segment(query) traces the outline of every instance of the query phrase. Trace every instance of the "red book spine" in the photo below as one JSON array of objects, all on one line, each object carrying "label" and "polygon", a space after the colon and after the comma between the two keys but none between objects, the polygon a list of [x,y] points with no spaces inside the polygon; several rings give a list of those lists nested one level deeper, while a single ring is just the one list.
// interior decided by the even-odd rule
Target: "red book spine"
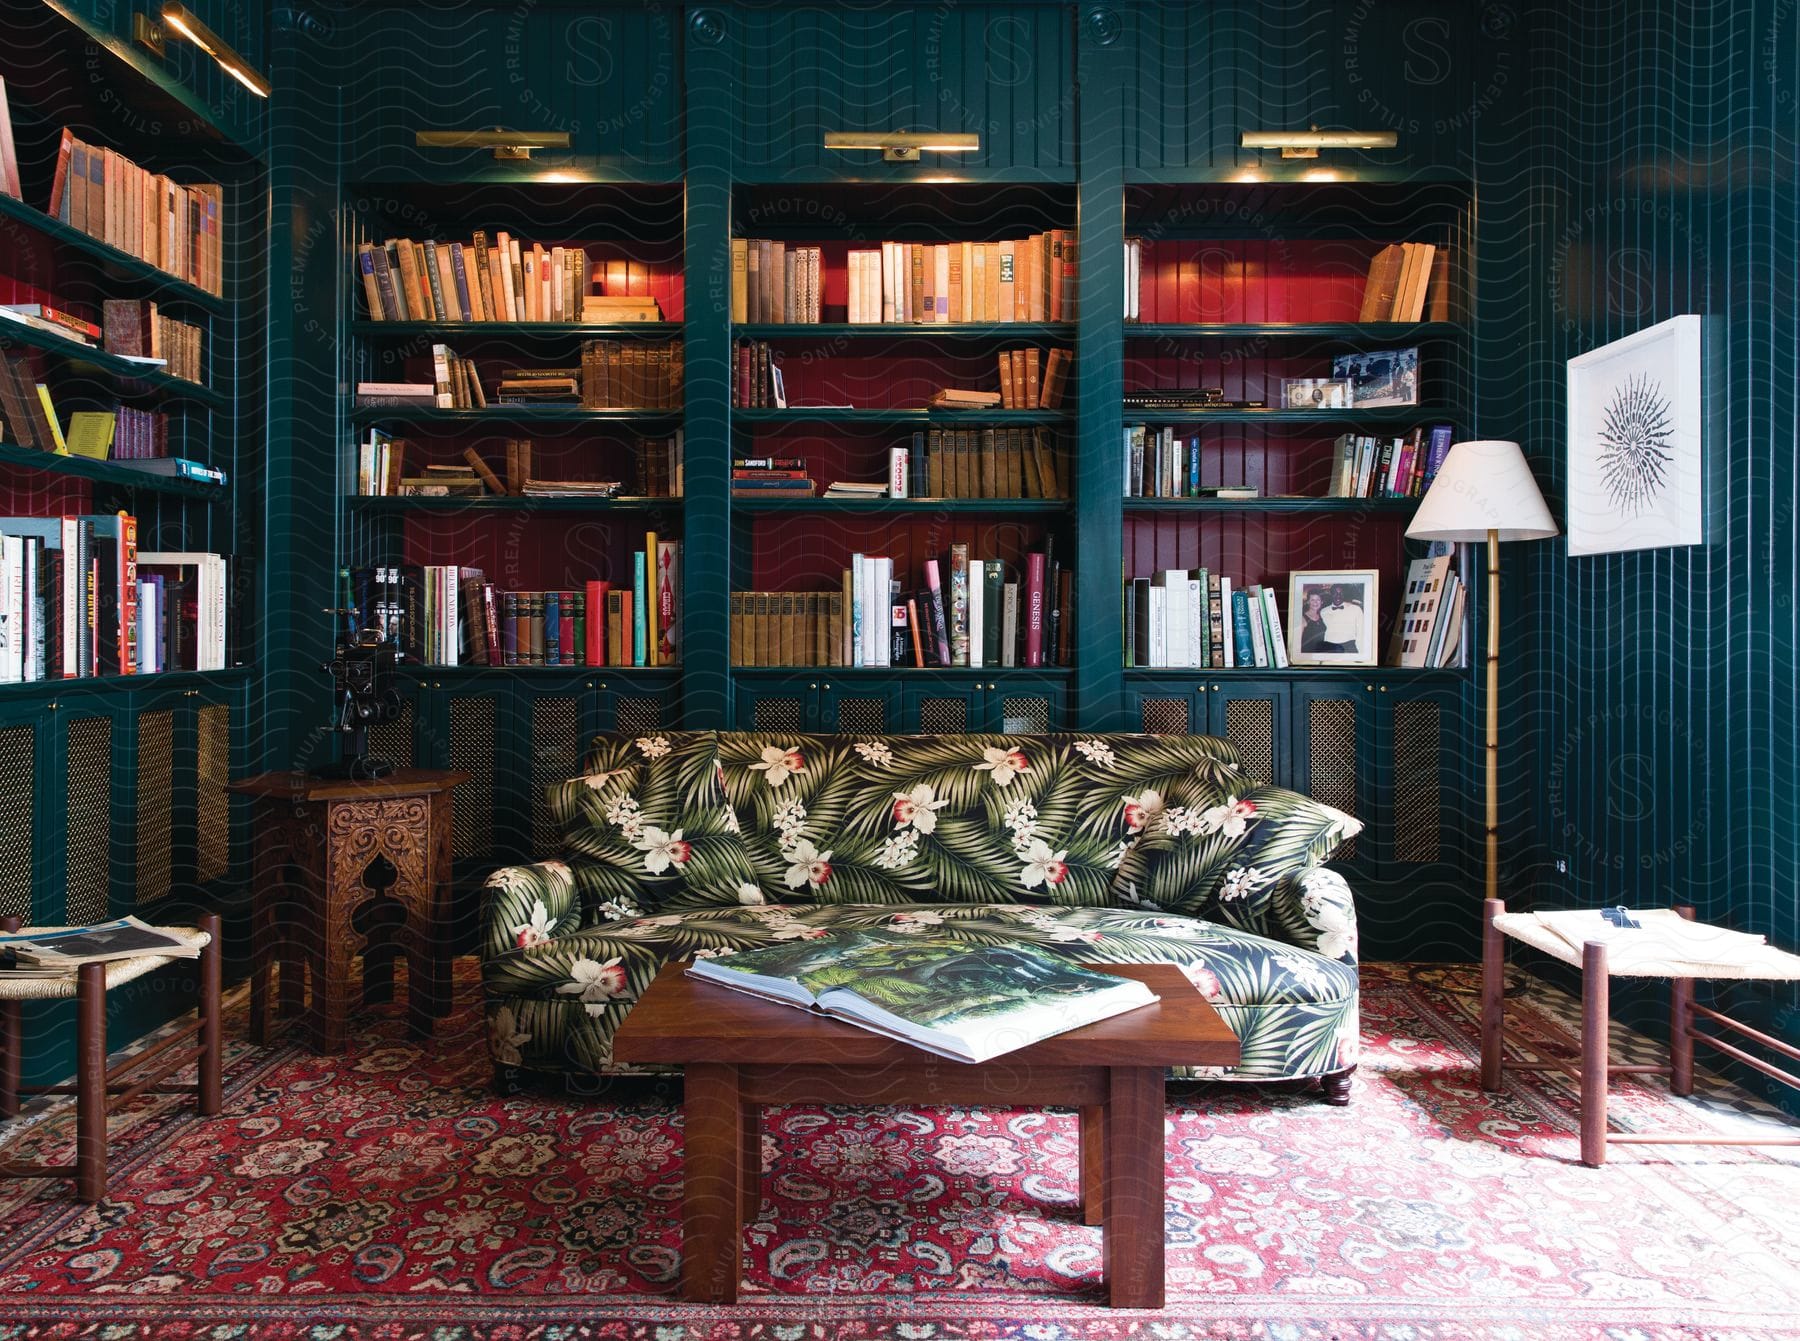
[{"label": "red book spine", "polygon": [[137,522],[129,513],[120,512],[120,531],[118,585],[119,614],[118,649],[118,663],[122,674],[136,674],[138,606],[137,581]]},{"label": "red book spine", "polygon": [[606,595],[612,583],[603,581],[588,581],[586,585],[587,612],[585,634],[584,664],[592,666],[606,666],[605,642],[606,620]]},{"label": "red book spine", "polygon": [[751,347],[748,343],[741,343],[738,348],[738,376],[735,401],[738,408],[748,408],[751,404],[752,369],[753,364]]},{"label": "red book spine", "polygon": [[1028,554],[1026,562],[1026,617],[1024,666],[1038,667],[1043,665],[1043,638],[1045,618],[1045,591],[1046,557],[1041,551]]},{"label": "red book spine", "polygon": [[674,664],[676,654],[675,633],[677,596],[676,545],[670,542],[659,542],[655,556],[656,572],[655,582],[658,607],[657,627],[659,635],[658,664]]},{"label": "red book spine", "polygon": [[482,613],[487,635],[486,664],[493,665],[503,664],[503,645],[500,630],[498,605],[494,585],[484,584],[481,590]]}]

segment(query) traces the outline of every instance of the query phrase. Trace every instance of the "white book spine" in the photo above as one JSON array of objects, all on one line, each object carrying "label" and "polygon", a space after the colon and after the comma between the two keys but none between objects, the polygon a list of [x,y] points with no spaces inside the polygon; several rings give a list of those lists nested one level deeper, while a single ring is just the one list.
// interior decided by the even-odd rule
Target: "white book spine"
[{"label": "white book spine", "polygon": [[934,320],[942,324],[949,321],[949,246],[945,244],[938,244],[933,248],[934,256]]},{"label": "white book spine", "polygon": [[969,564],[969,664],[972,669],[984,667],[984,645],[985,613],[984,600],[985,578],[985,560],[971,560]]},{"label": "white book spine", "polygon": [[156,673],[162,669],[156,660],[156,647],[155,634],[159,613],[156,607],[156,587],[152,582],[139,581],[138,586],[138,673]]},{"label": "white book spine", "polygon": [[22,681],[24,673],[23,647],[24,643],[24,597],[22,541],[17,537],[7,536],[0,539],[0,682],[13,683]]},{"label": "white book spine", "polygon": [[1202,657],[1203,637],[1206,616],[1204,590],[1198,578],[1190,576],[1187,583],[1187,645],[1185,665],[1191,668],[1201,668],[1204,664]]},{"label": "white book spine", "polygon": [[909,498],[910,484],[910,450],[905,448],[891,448],[889,454],[889,497],[896,500],[904,500]]},{"label": "white book spine", "polygon": [[876,664],[885,667],[892,667],[892,650],[893,558],[880,556],[877,560],[877,580],[876,591],[878,603],[877,618],[875,622]]},{"label": "white book spine", "polygon": [[1268,640],[1272,655],[1272,663],[1277,668],[1287,668],[1290,662],[1283,634],[1276,593],[1273,587],[1265,586],[1262,591],[1263,611],[1266,618]]},{"label": "white book spine", "polygon": [[1149,611],[1148,619],[1150,635],[1149,664],[1153,667],[1163,667],[1167,665],[1166,608],[1166,589],[1153,583],[1148,589]]},{"label": "white book spine", "polygon": [[884,241],[881,245],[881,320],[885,323],[891,323],[895,320],[894,303],[896,286],[895,281],[895,266],[894,243]]},{"label": "white book spine", "polygon": [[1223,652],[1222,665],[1227,668],[1236,666],[1235,625],[1233,614],[1233,597],[1231,580],[1221,576],[1220,587],[1222,606],[1222,632]]},{"label": "white book spine", "polygon": [[850,565],[851,583],[851,610],[845,613],[851,624],[851,666],[856,667],[864,666],[864,583],[865,571],[863,557],[860,553],[851,555]]},{"label": "white book spine", "polygon": [[1181,570],[1166,570],[1162,575],[1162,585],[1165,590],[1165,640],[1167,660],[1163,664],[1171,666],[1187,666],[1186,655],[1188,643],[1187,627],[1186,573]]}]

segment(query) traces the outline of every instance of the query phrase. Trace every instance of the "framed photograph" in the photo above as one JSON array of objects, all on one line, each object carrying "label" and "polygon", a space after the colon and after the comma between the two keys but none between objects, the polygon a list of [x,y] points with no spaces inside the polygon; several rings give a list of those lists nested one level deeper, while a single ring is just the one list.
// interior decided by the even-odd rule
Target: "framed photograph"
[{"label": "framed photograph", "polygon": [[1568,456],[1567,515],[1568,553],[1572,556],[1702,544],[1704,539],[1702,317],[1684,314],[1568,361]]},{"label": "framed photograph", "polygon": [[771,399],[773,408],[782,409],[788,408],[783,374],[779,365],[771,362],[769,366]]},{"label": "framed photograph", "polygon": [[1379,574],[1376,570],[1300,571],[1290,575],[1287,632],[1290,664],[1295,665],[1377,665]]},{"label": "framed photograph", "polygon": [[1351,382],[1352,405],[1356,407],[1405,406],[1419,404],[1419,350],[1414,347],[1400,350],[1373,351],[1337,356],[1333,361],[1333,377]]},{"label": "framed photograph", "polygon": [[1324,378],[1283,378],[1282,383],[1282,408],[1304,410],[1349,408],[1353,404],[1351,383],[1347,379]]}]

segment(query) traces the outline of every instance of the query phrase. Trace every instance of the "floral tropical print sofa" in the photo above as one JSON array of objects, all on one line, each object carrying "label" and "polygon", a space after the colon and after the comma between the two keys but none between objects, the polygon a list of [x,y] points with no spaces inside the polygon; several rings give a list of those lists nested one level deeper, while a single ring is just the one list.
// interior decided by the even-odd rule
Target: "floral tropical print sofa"
[{"label": "floral tropical print sofa", "polygon": [[611,1035],[664,963],[862,928],[949,933],[978,944],[1031,943],[1078,961],[1176,964],[1240,1036],[1241,1064],[1224,1072],[1177,1067],[1177,1075],[1256,1081],[1320,1079],[1329,1100],[1343,1103],[1358,1050],[1358,985],[1354,904],[1344,879],[1322,864],[1361,824],[1331,807],[1249,778],[1230,744],[1209,736],[1079,735],[844,736],[672,731],[665,735],[597,737],[585,756],[581,776],[549,788],[546,799],[566,843],[557,857],[495,871],[484,894],[483,974],[491,1055],[503,1080],[519,1070],[595,1076],[629,1070],[610,1061]]}]

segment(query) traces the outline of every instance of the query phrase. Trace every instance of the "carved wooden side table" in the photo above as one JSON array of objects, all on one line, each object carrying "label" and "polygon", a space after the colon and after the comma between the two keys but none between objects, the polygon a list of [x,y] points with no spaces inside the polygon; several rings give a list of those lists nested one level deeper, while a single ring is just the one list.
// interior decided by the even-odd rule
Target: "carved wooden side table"
[{"label": "carved wooden side table", "polygon": [[271,1014],[271,975],[279,973],[278,1015],[303,1011],[309,1018],[315,1052],[339,1052],[344,1046],[352,961],[362,953],[364,999],[380,992],[393,968],[384,932],[407,963],[408,1012],[413,1033],[425,1037],[450,1006],[448,917],[452,860],[452,792],[468,775],[453,771],[405,769],[373,782],[315,778],[304,774],[268,773],[230,783],[228,790],[257,799],[252,935],[251,1031],[256,1042],[267,1039]]}]

